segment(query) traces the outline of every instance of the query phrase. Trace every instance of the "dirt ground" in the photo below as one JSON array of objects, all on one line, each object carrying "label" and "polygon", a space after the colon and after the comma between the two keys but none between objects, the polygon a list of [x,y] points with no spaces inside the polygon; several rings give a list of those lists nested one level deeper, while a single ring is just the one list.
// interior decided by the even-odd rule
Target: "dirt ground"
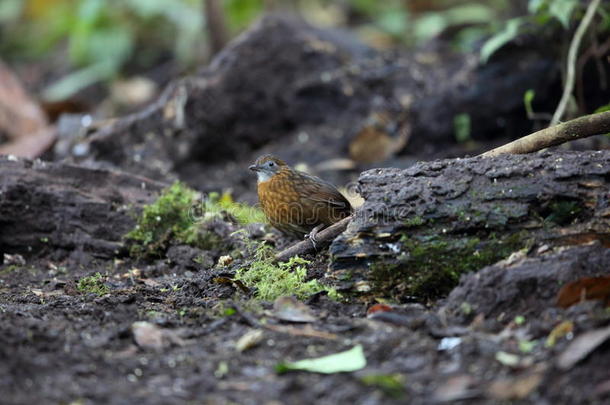
[{"label": "dirt ground", "polygon": [[[67,261],[35,260],[17,265],[6,264],[0,268],[0,388],[3,404],[22,404],[35,402],[77,404],[96,403],[122,404],[129,403],[231,403],[250,404],[347,403],[370,404],[393,403],[527,403],[546,404],[605,403],[610,399],[610,346],[603,344],[568,370],[559,370],[555,359],[570,345],[570,337],[608,323],[610,315],[600,303],[591,300],[562,311],[543,300],[531,300],[526,312],[519,305],[509,305],[498,314],[496,304],[483,297],[477,312],[489,312],[490,317],[478,316],[472,321],[447,317],[444,311],[413,304],[397,306],[391,316],[370,319],[365,315],[370,302],[337,303],[322,294],[307,301],[317,319],[309,326],[279,322],[269,315],[270,302],[252,307],[237,289],[213,281],[223,270],[188,269],[162,261],[140,267],[135,263],[116,261],[95,261],[82,268]],[[279,362],[313,358],[346,350],[360,343],[364,347],[367,366],[357,372],[326,375],[299,371],[277,374],[275,367]],[[107,275],[108,294],[101,295],[79,293],[76,280],[99,271]],[[144,320],[166,332],[157,343],[136,342],[133,324]],[[556,325],[567,320],[574,322],[575,334],[560,338],[553,347],[545,347],[545,340]],[[235,342],[255,328],[263,332],[255,346],[239,352]],[[608,256],[607,249],[591,245],[579,254]],[[324,271],[322,257],[309,268],[311,274]],[[524,295],[512,297],[515,304],[522,303]],[[522,314],[528,313],[521,321],[515,321]],[[572,252],[565,255],[567,265]],[[468,302],[478,303],[471,295]],[[457,289],[469,287],[466,282]]]}]

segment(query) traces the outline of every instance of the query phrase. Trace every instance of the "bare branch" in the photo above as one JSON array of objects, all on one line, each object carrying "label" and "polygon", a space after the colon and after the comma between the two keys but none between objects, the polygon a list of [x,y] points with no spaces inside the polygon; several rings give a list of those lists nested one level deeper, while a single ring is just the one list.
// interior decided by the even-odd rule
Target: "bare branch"
[{"label": "bare branch", "polygon": [[568,53],[566,81],[561,99],[550,123],[550,127],[556,125],[561,119],[565,113],[566,107],[574,88],[576,64],[579,47],[583,37],[591,22],[600,3],[600,0],[591,0],[586,12],[577,29],[571,42]]},{"label": "bare branch", "polygon": [[[319,245],[324,244],[332,240],[344,231],[351,220],[353,216],[349,216],[319,232],[316,236],[316,244]],[[310,252],[315,249],[312,240],[306,239],[291,246],[279,253],[275,257],[276,261],[285,261],[294,256]]]},{"label": "bare branch", "polygon": [[481,155],[488,157],[503,154],[522,154],[535,152],[548,147],[555,146],[570,141],[595,135],[610,133],[610,111],[583,116],[552,127],[546,128],[524,137],[484,153]]}]

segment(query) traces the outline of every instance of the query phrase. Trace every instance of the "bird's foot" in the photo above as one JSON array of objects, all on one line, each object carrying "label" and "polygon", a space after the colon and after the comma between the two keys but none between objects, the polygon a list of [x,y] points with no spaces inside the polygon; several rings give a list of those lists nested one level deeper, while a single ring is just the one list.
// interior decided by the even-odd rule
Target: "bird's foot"
[{"label": "bird's foot", "polygon": [[316,242],[317,242],[316,238],[317,234],[324,226],[322,223],[314,228],[307,234],[305,235],[305,239],[309,239],[311,242],[315,250],[317,250]]}]

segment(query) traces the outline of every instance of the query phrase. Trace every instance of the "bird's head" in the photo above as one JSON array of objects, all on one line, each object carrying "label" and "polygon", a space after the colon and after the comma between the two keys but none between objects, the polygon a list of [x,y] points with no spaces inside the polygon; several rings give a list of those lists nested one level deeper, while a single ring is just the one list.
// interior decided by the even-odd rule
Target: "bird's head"
[{"label": "bird's head", "polygon": [[282,170],[288,168],[288,166],[285,162],[278,158],[271,155],[263,155],[257,159],[253,165],[249,166],[249,169],[257,173],[258,183],[264,182],[270,180],[271,178]]}]

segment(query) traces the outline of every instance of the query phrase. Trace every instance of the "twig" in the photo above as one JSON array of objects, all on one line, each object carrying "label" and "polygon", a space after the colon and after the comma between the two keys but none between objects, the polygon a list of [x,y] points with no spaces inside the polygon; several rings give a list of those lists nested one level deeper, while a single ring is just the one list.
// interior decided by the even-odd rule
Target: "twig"
[{"label": "twig", "polygon": [[577,29],[571,42],[568,54],[567,63],[567,70],[566,81],[561,99],[550,123],[550,127],[556,125],[561,119],[565,113],[566,107],[574,88],[576,63],[578,51],[583,37],[591,22],[599,5],[601,0],[591,0],[587,8],[586,12]]},{"label": "twig", "polygon": [[[320,245],[333,239],[345,230],[352,218],[351,215],[319,232],[316,236],[316,245]],[[315,249],[313,243],[308,238],[291,246],[279,253],[275,257],[276,261],[284,261],[296,255],[307,253]]]},{"label": "twig", "polygon": [[222,6],[218,0],[205,0],[204,5],[205,19],[209,37],[210,48],[212,55],[217,53],[224,48],[224,47],[229,40],[229,34]]},{"label": "twig", "polygon": [[561,144],[570,141],[595,135],[605,134],[610,132],[610,111],[583,116],[552,127],[549,127],[484,153],[481,156],[489,157],[504,154],[522,154],[535,152],[545,148]]}]

